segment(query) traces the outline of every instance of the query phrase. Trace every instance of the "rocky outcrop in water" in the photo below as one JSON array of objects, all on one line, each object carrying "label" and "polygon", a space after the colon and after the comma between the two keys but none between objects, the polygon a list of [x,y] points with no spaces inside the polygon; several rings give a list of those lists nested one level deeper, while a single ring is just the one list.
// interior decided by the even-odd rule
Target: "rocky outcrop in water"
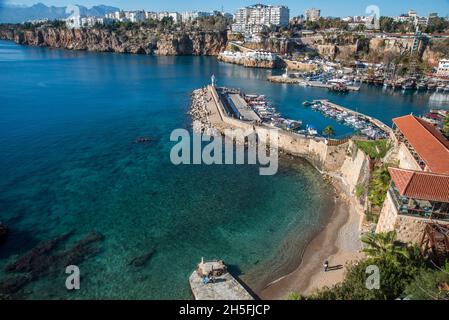
[{"label": "rocky outcrop in water", "polygon": [[119,30],[99,29],[94,28],[88,29],[73,29],[49,27],[43,28],[37,28],[33,30],[25,30],[15,27],[8,28],[4,27],[0,29],[0,39],[11,40],[23,45],[40,46],[73,50],[81,50],[103,52],[111,52],[141,54],[174,55],[208,55],[212,56],[216,55],[227,46],[227,36],[226,32],[214,32],[210,31],[204,32],[197,31],[189,32],[173,32],[161,33],[154,29],[146,28],[141,27],[137,29],[127,30],[117,29]]},{"label": "rocky outcrop in water", "polygon": [[72,231],[52,239],[41,243],[25,254],[13,262],[7,265],[3,270],[10,275],[0,280],[0,297],[7,298],[11,295],[17,294],[22,288],[30,282],[37,280],[43,276],[51,274],[63,272],[68,265],[76,265],[99,252],[99,248],[94,244],[104,240],[104,236],[97,232],[90,233],[77,242],[68,249],[52,253],[74,233]]},{"label": "rocky outcrop in water", "polygon": [[0,245],[4,244],[7,240],[9,232],[8,227],[5,225],[1,223],[0,224]]},{"label": "rocky outcrop in water", "polygon": [[131,260],[132,261],[128,264],[136,268],[144,267],[151,259],[155,253],[155,249],[152,248],[146,253]]}]

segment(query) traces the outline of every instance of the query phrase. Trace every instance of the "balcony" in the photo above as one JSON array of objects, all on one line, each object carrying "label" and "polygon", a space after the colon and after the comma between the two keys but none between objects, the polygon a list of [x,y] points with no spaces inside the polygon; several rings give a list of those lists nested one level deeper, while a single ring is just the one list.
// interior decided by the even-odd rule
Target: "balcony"
[{"label": "balcony", "polygon": [[421,169],[421,170],[425,171],[425,170],[427,166],[423,159],[418,155],[412,146],[399,130],[396,128],[395,127],[394,133],[396,137],[399,142],[404,144],[405,145],[412,156]]},{"label": "balcony", "polygon": [[398,210],[399,215],[418,217],[434,220],[449,221],[449,202],[435,202],[431,201],[414,199],[406,197],[400,195],[393,182],[389,189],[389,193],[397,210]]}]

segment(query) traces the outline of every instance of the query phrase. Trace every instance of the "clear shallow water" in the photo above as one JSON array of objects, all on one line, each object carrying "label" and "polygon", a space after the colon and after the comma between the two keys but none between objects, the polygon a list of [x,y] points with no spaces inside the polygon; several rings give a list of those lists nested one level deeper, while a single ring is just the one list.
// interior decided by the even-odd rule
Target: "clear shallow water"
[{"label": "clear shallow water", "polygon": [[[186,114],[192,90],[205,84],[212,73],[221,73],[215,59],[185,57],[173,58],[87,53],[23,47],[2,43],[2,52],[7,51],[8,61],[1,61],[0,157],[0,216],[13,229],[9,242],[0,251],[0,269],[42,241],[52,239],[73,229],[74,235],[54,251],[59,252],[94,230],[102,233],[106,239],[98,245],[100,252],[81,263],[82,289],[72,295],[64,290],[64,269],[30,284],[20,293],[29,298],[135,298],[140,299],[189,298],[188,277],[201,257],[224,259],[247,277],[252,287],[270,279],[252,276],[257,268],[278,276],[290,266],[288,250],[295,255],[321,224],[331,192],[311,166],[301,161],[294,167],[283,165],[275,177],[259,177],[257,167],[239,166],[173,166],[169,160],[170,147],[169,136],[173,129],[189,127],[190,121]],[[137,269],[128,265],[131,260],[153,249],[156,253],[144,268]],[[149,145],[136,145],[133,140],[139,136],[153,136],[157,141]],[[240,68],[239,80],[245,82],[246,70]],[[1,277],[7,276],[2,270]]]},{"label": "clear shallow water", "polygon": [[[304,100],[327,98],[390,123],[392,117],[412,112],[421,113],[429,109],[430,94],[383,95],[381,89],[369,87],[357,94],[339,95],[319,89],[303,88],[267,83],[265,78],[269,71],[250,69],[218,63],[213,57],[157,57],[77,52],[17,46],[8,42],[0,43],[0,218],[12,228],[12,234],[7,245],[0,249],[0,268],[42,242],[74,229],[74,235],[56,250],[67,248],[94,229],[106,237],[98,246],[102,250],[80,264],[82,275],[82,291],[67,293],[64,287],[65,275],[63,270],[30,283],[21,294],[29,298],[134,298],[138,299],[189,298],[188,277],[200,257],[225,259],[254,289],[288,271],[304,245],[323,223],[332,192],[308,163],[282,161],[279,173],[272,177],[260,177],[256,167],[242,166],[172,166],[169,160],[169,135],[173,129],[190,127],[190,120],[186,114],[192,90],[208,83],[211,74],[215,74],[220,85],[241,88],[249,93],[263,93],[286,116],[300,119],[321,129],[332,123],[341,137],[351,130],[301,106]],[[144,268],[137,269],[128,265],[132,259],[152,250],[156,253]],[[157,141],[147,146],[132,143],[137,136],[153,136]],[[0,270],[0,279],[7,276]]]}]

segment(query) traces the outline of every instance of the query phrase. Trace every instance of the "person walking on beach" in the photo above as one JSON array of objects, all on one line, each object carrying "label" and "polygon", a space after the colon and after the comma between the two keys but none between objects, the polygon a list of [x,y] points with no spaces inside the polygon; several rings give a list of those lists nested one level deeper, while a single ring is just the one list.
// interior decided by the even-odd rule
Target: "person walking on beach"
[{"label": "person walking on beach", "polygon": [[324,272],[327,272],[329,267],[329,262],[327,261],[325,261],[323,265],[324,269]]}]

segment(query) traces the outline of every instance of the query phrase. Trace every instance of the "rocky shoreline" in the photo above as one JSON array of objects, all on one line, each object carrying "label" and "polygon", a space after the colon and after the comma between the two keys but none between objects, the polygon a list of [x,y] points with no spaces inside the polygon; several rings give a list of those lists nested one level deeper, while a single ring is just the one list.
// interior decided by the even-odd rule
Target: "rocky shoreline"
[{"label": "rocky shoreline", "polygon": [[73,29],[50,27],[28,30],[15,27],[4,27],[0,29],[0,39],[13,41],[19,44],[24,45],[37,46],[99,52],[110,52],[155,55],[169,56],[174,55],[193,55],[216,56],[227,46],[227,36],[226,32],[221,32],[205,31],[160,33],[155,30],[142,27],[138,29],[128,30],[113,30],[96,28],[88,29]]},{"label": "rocky shoreline", "polygon": [[207,103],[211,101],[207,94],[207,88],[202,88],[200,89],[194,90],[192,94],[191,105],[189,112],[193,122],[198,124],[200,127],[194,127],[195,130],[203,132],[208,131],[213,127],[209,117],[211,114],[207,107]]},{"label": "rocky shoreline", "polygon": [[222,56],[224,55],[218,55],[217,60],[227,63],[235,64],[237,65],[241,65],[245,67],[258,68],[271,69],[275,69],[282,68],[284,65],[283,60],[279,59],[273,61],[269,60],[264,60],[246,59],[248,58],[242,59],[238,59]]}]

